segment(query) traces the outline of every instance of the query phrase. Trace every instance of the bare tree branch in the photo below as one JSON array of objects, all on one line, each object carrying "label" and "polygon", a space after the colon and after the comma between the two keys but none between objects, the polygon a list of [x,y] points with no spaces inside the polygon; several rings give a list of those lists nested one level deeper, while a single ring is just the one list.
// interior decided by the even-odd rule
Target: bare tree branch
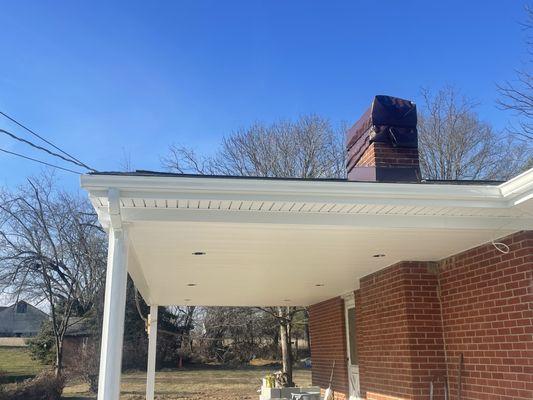
[{"label": "bare tree branch", "polygon": [[527,161],[527,153],[522,146],[518,145],[509,134],[495,132],[490,125],[481,121],[475,111],[477,103],[464,96],[456,89],[452,87],[445,87],[434,94],[426,89],[422,89],[421,94],[424,101],[419,109],[419,146],[422,175],[427,179],[455,180],[462,179],[478,180],[483,179],[507,179],[517,174],[523,170]]},{"label": "bare tree branch", "polygon": [[500,109],[509,111],[518,118],[518,126],[512,124],[508,130],[524,141],[526,145],[530,148],[533,141],[533,76],[530,72],[531,68],[533,49],[533,40],[531,36],[531,32],[533,28],[533,11],[529,6],[525,6],[526,20],[522,25],[527,36],[526,43],[529,57],[523,69],[515,71],[516,78],[513,82],[507,81],[497,86],[500,96],[497,102]]},{"label": "bare tree branch", "polygon": [[223,175],[306,178],[341,178],[345,176],[344,126],[336,130],[328,120],[315,115],[301,116],[296,122],[281,121],[270,125],[257,123],[248,128],[239,130],[223,139],[220,151],[211,157],[198,155],[193,149],[174,145],[170,146],[168,154],[161,159],[163,167],[170,171],[180,173],[193,173],[207,175]]}]

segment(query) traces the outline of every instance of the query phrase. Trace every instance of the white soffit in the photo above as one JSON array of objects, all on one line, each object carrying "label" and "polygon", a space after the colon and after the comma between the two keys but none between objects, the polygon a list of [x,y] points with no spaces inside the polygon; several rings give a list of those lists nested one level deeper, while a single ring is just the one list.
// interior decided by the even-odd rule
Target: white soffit
[{"label": "white soffit", "polygon": [[[533,229],[533,169],[499,186],[477,185],[364,183],[353,182],[274,180],[229,178],[121,175],[82,175],[82,186],[86,189],[104,227],[110,225],[109,196],[118,198],[119,210],[112,210],[113,221],[119,219],[126,229],[129,243],[129,271],[144,297],[154,304],[245,305],[311,304],[354,289],[360,277],[402,260],[434,261],[519,230]],[[195,251],[207,252],[206,256],[192,256]],[[373,258],[374,254],[386,254],[381,258]]]}]

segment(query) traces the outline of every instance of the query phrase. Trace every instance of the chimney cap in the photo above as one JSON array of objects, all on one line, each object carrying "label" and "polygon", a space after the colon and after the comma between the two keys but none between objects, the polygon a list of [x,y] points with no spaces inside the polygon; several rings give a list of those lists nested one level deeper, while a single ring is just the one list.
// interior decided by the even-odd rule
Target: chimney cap
[{"label": "chimney cap", "polygon": [[391,96],[385,95],[376,95],[372,101],[370,106],[356,123],[347,131],[347,143],[349,147],[359,140],[371,127],[386,127],[409,128],[416,130],[417,122],[417,117],[416,104],[412,101]]},{"label": "chimney cap", "polygon": [[348,179],[353,180],[376,181],[418,181],[420,177],[416,106],[412,101],[385,95],[379,95],[374,97],[370,107],[347,133],[346,144],[347,158],[346,163]]}]

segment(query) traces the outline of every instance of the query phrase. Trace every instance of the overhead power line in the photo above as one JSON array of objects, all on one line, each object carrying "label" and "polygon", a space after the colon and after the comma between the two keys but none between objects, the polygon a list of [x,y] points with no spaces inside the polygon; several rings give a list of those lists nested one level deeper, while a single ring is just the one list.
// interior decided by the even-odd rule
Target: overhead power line
[{"label": "overhead power line", "polygon": [[46,165],[50,167],[58,169],[76,174],[81,175],[81,173],[70,169],[59,166],[43,161],[30,157],[14,152],[10,151],[0,148],[0,151],[8,154],[20,157],[24,159],[29,160]]},{"label": "overhead power line", "polygon": [[1,111],[0,110],[0,114],[9,120],[25,130],[41,140],[51,146],[55,149],[63,154],[68,157],[80,166],[81,166],[93,172],[97,171],[75,157],[63,150],[31,129],[12,117]]},{"label": "overhead power line", "polygon": [[0,133],[3,133],[12,138],[16,140],[24,143],[37,149],[45,152],[51,155],[59,158],[63,160],[71,163],[80,167],[81,167],[85,168],[84,164],[65,157],[60,154],[51,151],[41,146],[37,145],[32,142],[18,136],[14,134],[13,133],[0,128]]}]

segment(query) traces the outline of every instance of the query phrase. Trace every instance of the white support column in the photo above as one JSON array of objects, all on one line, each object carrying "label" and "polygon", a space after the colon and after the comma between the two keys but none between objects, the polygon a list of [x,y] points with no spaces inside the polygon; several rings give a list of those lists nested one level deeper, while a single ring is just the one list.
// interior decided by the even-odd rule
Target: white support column
[{"label": "white support column", "polygon": [[158,312],[158,305],[151,305],[150,309],[150,313],[148,319],[148,334],[149,338],[148,349],[147,375],[146,390],[146,400],[154,400],[155,386],[155,378],[156,356],[157,334]]},{"label": "white support column", "polygon": [[125,232],[121,229],[110,227],[109,234],[108,261],[107,266],[105,296],[101,349],[98,392],[98,400],[119,400],[120,392],[121,366],[123,342],[124,323],[127,277],[127,258],[125,240]]}]

